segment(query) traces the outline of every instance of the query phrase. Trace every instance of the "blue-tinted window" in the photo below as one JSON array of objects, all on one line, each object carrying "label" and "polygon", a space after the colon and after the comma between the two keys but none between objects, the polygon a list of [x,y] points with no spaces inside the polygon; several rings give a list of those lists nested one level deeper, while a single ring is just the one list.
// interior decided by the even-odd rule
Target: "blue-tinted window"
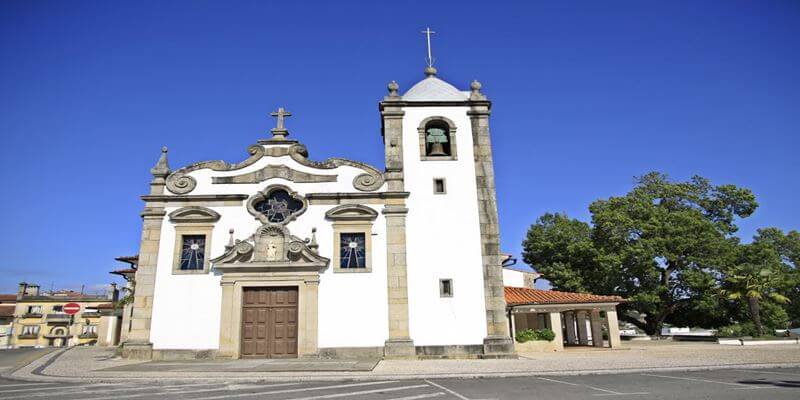
[{"label": "blue-tinted window", "polygon": [[267,198],[253,205],[256,210],[266,216],[269,222],[276,223],[280,223],[287,219],[292,214],[297,212],[302,209],[304,203],[292,197],[286,190],[279,189],[271,192]]},{"label": "blue-tinted window", "polygon": [[180,270],[200,270],[204,269],[206,239],[205,235],[184,235],[182,238],[182,247],[180,263]]},{"label": "blue-tinted window", "polygon": [[365,237],[365,233],[361,232],[362,233],[340,233],[340,268],[366,268],[366,258]]}]

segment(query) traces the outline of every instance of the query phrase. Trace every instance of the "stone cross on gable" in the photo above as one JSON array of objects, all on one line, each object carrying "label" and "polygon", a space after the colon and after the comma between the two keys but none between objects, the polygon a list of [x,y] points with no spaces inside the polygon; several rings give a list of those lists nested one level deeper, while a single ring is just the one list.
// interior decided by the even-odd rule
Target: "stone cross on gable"
[{"label": "stone cross on gable", "polygon": [[293,115],[282,107],[279,107],[277,111],[271,113],[270,115],[276,118],[276,127],[270,130],[273,136],[273,140],[281,140],[285,139],[288,134],[288,131],[285,127],[285,118]]}]

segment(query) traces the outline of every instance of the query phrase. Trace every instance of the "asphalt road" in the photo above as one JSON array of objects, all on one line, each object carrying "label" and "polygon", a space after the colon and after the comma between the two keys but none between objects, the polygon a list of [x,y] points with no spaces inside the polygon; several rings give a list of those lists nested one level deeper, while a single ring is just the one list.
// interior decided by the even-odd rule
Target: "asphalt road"
[{"label": "asphalt road", "polygon": [[606,398],[615,399],[771,399],[800,399],[800,368],[787,369],[748,369],[683,372],[664,372],[609,375],[525,377],[480,379],[452,379],[283,383],[189,382],[132,382],[109,384],[85,384],[79,383],[29,382],[0,379],[0,400],[24,399],[28,400],[57,398],[61,400],[182,399],[208,400],[215,399],[307,400],[324,399],[357,399],[410,400],[434,398],[463,400],[492,399],[561,399],[565,400]]},{"label": "asphalt road", "polygon": [[0,350],[0,372],[23,366],[37,359],[45,354],[56,349],[53,348],[36,349],[34,348],[24,348],[22,349],[6,349]]}]

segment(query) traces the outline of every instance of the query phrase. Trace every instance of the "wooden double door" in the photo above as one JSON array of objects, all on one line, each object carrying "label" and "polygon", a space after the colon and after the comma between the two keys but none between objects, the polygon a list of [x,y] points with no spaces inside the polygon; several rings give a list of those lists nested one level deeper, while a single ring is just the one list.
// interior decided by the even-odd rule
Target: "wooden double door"
[{"label": "wooden double door", "polygon": [[298,287],[255,287],[253,288],[244,288],[243,295],[241,357],[246,358],[297,358],[298,306]]}]

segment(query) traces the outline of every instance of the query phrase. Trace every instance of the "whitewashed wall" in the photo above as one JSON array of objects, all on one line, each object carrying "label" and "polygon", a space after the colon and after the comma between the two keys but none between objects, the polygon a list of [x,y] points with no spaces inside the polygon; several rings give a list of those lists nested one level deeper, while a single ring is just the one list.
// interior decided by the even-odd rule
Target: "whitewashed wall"
[{"label": "whitewashed wall", "polygon": [[[333,273],[332,265],[322,274],[319,289],[319,347],[334,347],[381,346],[388,337],[385,219],[380,214],[372,228],[372,273]],[[215,349],[219,347],[221,295],[220,278],[212,271],[205,275],[172,275],[172,268],[175,240],[175,226],[165,217],[161,232],[161,238],[156,276],[151,338],[155,349]],[[301,195],[313,192],[355,192],[352,183],[354,177],[365,172],[357,168],[345,166],[329,170],[320,170],[304,166],[287,157],[265,157],[252,165],[236,171],[221,171],[201,170],[190,173],[197,181],[197,187],[189,194],[253,194],[273,184],[285,185]],[[244,201],[241,206],[208,207],[222,215],[215,224],[211,240],[211,258],[221,255],[229,239],[228,229],[235,229],[235,239],[243,239],[251,235],[261,224],[247,210]],[[282,164],[300,171],[318,174],[338,174],[338,182],[312,183],[295,183],[282,179],[273,179],[257,184],[211,184],[211,176],[234,176],[258,170],[266,166]],[[287,226],[292,234],[301,238],[310,237],[312,228],[316,227],[320,254],[333,260],[333,234],[331,221],[326,220],[324,214],[334,205],[310,205],[304,213]],[[179,207],[167,207],[167,215]],[[379,213],[383,206],[372,206]],[[369,323],[365,324],[364,316],[368,316]]]},{"label": "whitewashed wall", "polygon": [[504,286],[517,287],[521,288],[525,287],[524,276],[524,272],[505,268],[503,268],[503,280]]},{"label": "whitewashed wall", "polygon": [[[410,333],[415,345],[481,344],[486,335],[484,290],[476,187],[471,128],[466,107],[406,107],[403,122],[403,148],[405,187],[411,194],[408,200],[407,245]],[[420,161],[418,125],[429,116],[445,116],[457,125],[457,161]],[[439,279],[453,278],[454,297],[441,299],[439,292]],[[446,195],[433,195],[433,178],[446,178]]]}]

